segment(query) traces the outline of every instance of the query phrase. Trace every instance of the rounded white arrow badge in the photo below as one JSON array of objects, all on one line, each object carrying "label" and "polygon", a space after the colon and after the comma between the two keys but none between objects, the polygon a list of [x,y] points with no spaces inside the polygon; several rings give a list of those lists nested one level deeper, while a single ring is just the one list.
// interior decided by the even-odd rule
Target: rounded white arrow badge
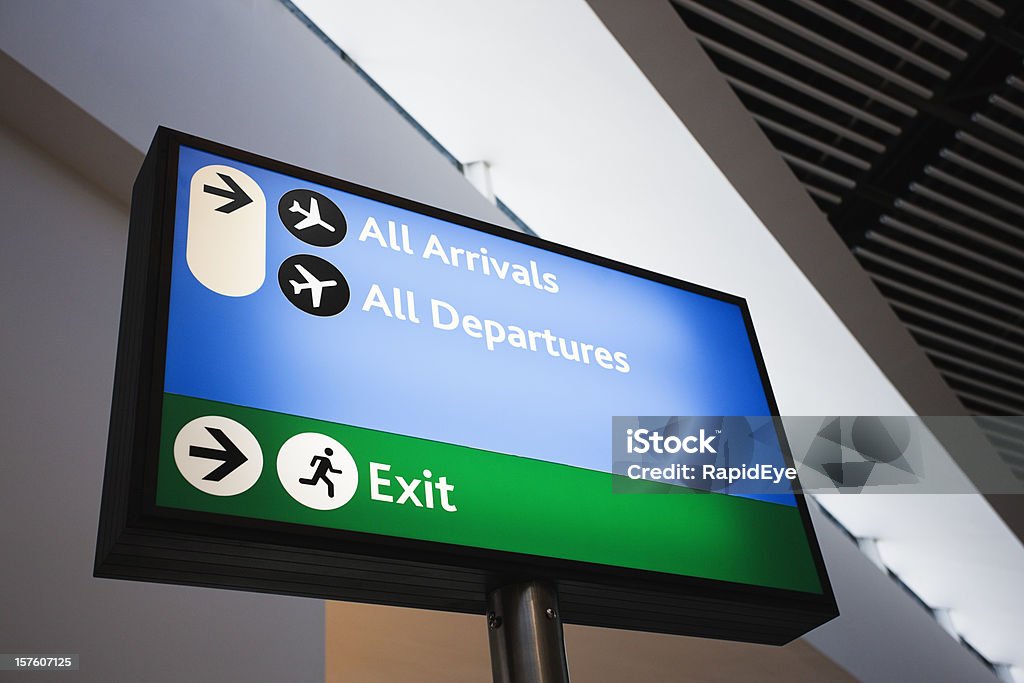
[{"label": "rounded white arrow badge", "polygon": [[173,449],[175,462],[181,474],[188,482],[201,491],[216,496],[232,496],[244,492],[253,486],[263,470],[263,454],[258,442],[251,432],[238,422],[222,416],[205,416],[190,421],[178,432]]},{"label": "rounded white arrow badge", "polygon": [[240,297],[254,293],[261,287],[265,278],[266,226],[266,207],[264,194],[259,186],[250,176],[238,169],[222,165],[208,165],[196,171],[190,181],[186,251],[186,260],[190,270],[200,283],[212,291],[225,296]]}]

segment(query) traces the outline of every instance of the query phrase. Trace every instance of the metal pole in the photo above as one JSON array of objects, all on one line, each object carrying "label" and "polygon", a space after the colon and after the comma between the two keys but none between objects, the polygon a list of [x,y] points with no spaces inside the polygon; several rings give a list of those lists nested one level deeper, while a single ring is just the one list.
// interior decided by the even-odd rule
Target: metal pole
[{"label": "metal pole", "polygon": [[561,618],[558,610],[557,591],[553,584],[537,581],[500,587],[487,595],[488,609],[487,619],[493,679],[494,683],[568,683],[569,679],[566,660]]}]

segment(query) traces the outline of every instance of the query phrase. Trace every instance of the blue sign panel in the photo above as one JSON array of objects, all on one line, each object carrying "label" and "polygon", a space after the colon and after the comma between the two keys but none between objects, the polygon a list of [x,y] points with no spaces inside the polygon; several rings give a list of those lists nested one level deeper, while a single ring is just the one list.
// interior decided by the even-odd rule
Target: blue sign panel
[{"label": "blue sign panel", "polygon": [[[166,391],[601,471],[611,471],[610,420],[613,415],[770,415],[770,411],[740,305],[575,259],[391,205],[183,146],[178,165],[177,206],[195,208],[176,214],[166,377]],[[239,245],[202,243],[210,250],[232,249],[239,284],[224,280],[205,284],[196,242],[208,238],[195,223],[204,217],[191,194],[209,185],[194,178],[218,178],[217,174],[257,188],[262,197],[232,213],[264,209],[266,217],[234,237]],[[215,194],[205,210],[221,221],[232,216],[216,210],[232,199]],[[264,231],[265,252],[245,250],[259,230]],[[777,447],[763,462],[784,466]],[[330,285],[316,288],[315,268]],[[224,270],[223,258],[215,255],[213,268]],[[331,296],[344,289],[345,302]],[[773,499],[792,504],[791,496]]]}]

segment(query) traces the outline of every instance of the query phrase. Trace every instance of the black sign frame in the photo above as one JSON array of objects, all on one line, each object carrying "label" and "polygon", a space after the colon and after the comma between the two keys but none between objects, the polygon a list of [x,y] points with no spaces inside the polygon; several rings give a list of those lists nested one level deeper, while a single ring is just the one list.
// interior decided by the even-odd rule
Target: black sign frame
[{"label": "black sign frame", "polygon": [[[816,594],[491,550],[160,507],[156,505],[156,467],[159,451],[178,158],[179,147],[187,146],[404,208],[466,227],[738,305],[742,312],[770,409],[779,414],[745,299],[645,270],[182,133],[160,127],[134,184],[118,349],[94,576],[484,614],[486,593],[500,586],[539,578],[557,584],[563,622],[771,644],[784,644],[839,614],[805,501],[795,496],[823,591]],[[783,452],[790,467],[793,460],[780,423],[776,421]]]}]

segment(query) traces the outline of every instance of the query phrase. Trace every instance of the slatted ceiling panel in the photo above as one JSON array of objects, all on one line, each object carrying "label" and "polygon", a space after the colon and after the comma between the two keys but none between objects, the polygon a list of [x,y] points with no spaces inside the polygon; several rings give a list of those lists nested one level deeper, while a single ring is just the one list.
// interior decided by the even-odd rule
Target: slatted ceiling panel
[{"label": "slatted ceiling panel", "polygon": [[[1024,177],[1024,91],[1014,88],[1019,79],[1012,76],[988,82],[989,92],[970,115],[931,161],[922,156],[921,174],[893,204],[893,212],[880,216],[879,225],[865,233],[869,247],[854,248],[882,291],[966,407],[981,414],[1024,414],[1024,186],[1017,180]],[[1020,459],[1024,454],[1024,432],[987,430],[990,440],[1018,478],[1024,474]],[[887,246],[894,262],[946,278],[941,285],[909,272],[887,278],[885,272],[899,270],[892,264],[882,264],[865,253],[864,248],[884,252]]]},{"label": "slatted ceiling panel", "polygon": [[[971,137],[957,136],[938,152],[938,161],[924,166],[921,179],[908,187],[916,204],[930,204],[932,210],[966,228],[956,237],[964,249],[956,253],[957,259],[968,271],[958,283],[959,288],[983,293],[987,299],[974,306],[980,312],[988,311],[987,319],[970,321],[969,326],[954,327],[956,317],[948,314],[923,326],[935,333],[955,334],[958,340],[977,339],[977,346],[972,352],[962,351],[960,356],[978,361],[995,371],[986,375],[954,367],[941,358],[935,362],[965,404],[982,413],[1024,413],[1024,219],[1024,190],[1014,178],[1013,164],[1006,161],[1024,159],[1024,121],[1006,106],[1015,102],[1005,78],[985,99],[980,110],[970,117]],[[949,230],[932,220],[923,226],[937,236]],[[972,140],[988,140],[985,146],[970,144]],[[991,156],[991,150],[1000,150],[1002,159]],[[927,350],[934,342],[921,339]]]},{"label": "slatted ceiling panel", "polygon": [[[1024,3],[1007,0],[673,0],[677,9],[773,145],[858,258],[895,311],[969,411],[991,415],[1024,413],[1024,31]],[[996,449],[1024,482],[1024,426],[993,422],[984,425]]]}]

